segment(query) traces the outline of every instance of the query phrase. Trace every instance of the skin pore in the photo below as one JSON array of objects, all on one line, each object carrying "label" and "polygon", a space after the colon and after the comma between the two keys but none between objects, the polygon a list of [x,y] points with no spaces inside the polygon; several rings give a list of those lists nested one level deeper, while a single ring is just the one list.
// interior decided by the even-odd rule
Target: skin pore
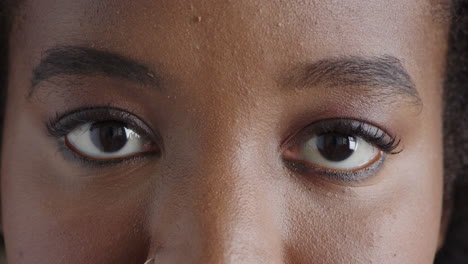
[{"label": "skin pore", "polygon": [[[427,0],[367,1],[268,1],[264,0],[218,1],[163,1],[137,0],[131,1],[24,1],[18,13],[10,39],[9,81],[1,165],[3,227],[9,263],[142,263],[154,256],[157,263],[431,263],[442,238],[440,224],[442,208],[442,86],[448,25],[434,18],[434,4]],[[381,160],[365,170],[344,173],[308,166],[301,155],[301,145],[320,127],[348,127],[357,122],[372,126],[395,140],[395,154],[382,154]],[[145,139],[145,152],[136,158],[110,161],[85,159],[63,138],[83,119],[90,121],[116,121],[130,123]]]}]

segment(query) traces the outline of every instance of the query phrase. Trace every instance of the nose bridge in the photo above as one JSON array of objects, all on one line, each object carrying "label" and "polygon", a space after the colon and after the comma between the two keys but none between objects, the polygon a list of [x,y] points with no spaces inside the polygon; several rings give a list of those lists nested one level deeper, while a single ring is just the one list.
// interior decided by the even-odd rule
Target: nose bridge
[{"label": "nose bridge", "polygon": [[249,145],[245,139],[226,135],[213,135],[209,141],[201,147],[202,154],[191,156],[192,162],[183,169],[187,193],[183,194],[184,205],[179,214],[183,219],[179,219],[178,225],[182,225],[176,235],[171,235],[179,241],[169,241],[174,247],[174,252],[186,252],[173,259],[173,254],[166,255],[168,263],[281,263],[281,240],[279,227],[275,224],[276,214],[275,206],[269,197],[269,187],[264,184],[265,176],[257,166],[262,162],[245,157],[255,155],[255,147],[251,146],[247,149],[242,147],[235,147],[236,143]]},{"label": "nose bridge", "polygon": [[[194,177],[197,179],[195,187],[197,191],[193,203],[193,214],[199,248],[200,263],[280,263],[281,256],[279,228],[274,224],[275,214],[274,206],[269,201],[269,191],[268,186],[264,186],[264,176],[257,167],[259,162],[245,157],[252,156],[255,152],[254,148],[241,148],[232,147],[228,148],[221,145],[211,146],[210,154],[203,157],[197,163]],[[237,144],[249,144],[237,138]]]}]

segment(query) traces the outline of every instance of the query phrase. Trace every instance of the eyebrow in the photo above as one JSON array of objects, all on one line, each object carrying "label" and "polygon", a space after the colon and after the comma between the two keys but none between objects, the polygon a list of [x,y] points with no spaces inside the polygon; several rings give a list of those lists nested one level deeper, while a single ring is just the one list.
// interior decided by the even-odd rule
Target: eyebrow
[{"label": "eyebrow", "polygon": [[46,51],[45,55],[41,60],[39,64],[34,68],[29,95],[33,94],[38,84],[49,79],[57,76],[66,75],[95,76],[101,75],[129,80],[145,86],[150,86],[160,88],[160,76],[141,63],[127,57],[114,53],[108,51],[104,51],[92,48],[75,46],[59,46]]},{"label": "eyebrow", "polygon": [[[337,87],[364,87],[369,88],[378,93],[379,97],[402,95],[421,107],[422,101],[412,79],[398,58],[386,55],[378,57],[370,57],[348,56],[324,59],[305,65],[296,68],[287,80],[289,84],[302,88],[318,86]],[[34,69],[29,96],[33,94],[38,84],[56,76],[67,75],[96,76],[101,75],[129,80],[144,86],[150,86],[161,89],[161,77],[142,63],[119,54],[87,47],[71,46],[58,46],[46,51],[45,56]]]},{"label": "eyebrow", "polygon": [[325,59],[298,67],[294,70],[287,80],[288,84],[300,88],[304,88],[317,86],[336,87],[359,87],[367,89],[378,96],[383,97],[387,96],[392,97],[400,95],[411,100],[412,103],[421,106],[422,101],[414,82],[398,58],[388,55],[378,57],[367,57],[349,56]]}]

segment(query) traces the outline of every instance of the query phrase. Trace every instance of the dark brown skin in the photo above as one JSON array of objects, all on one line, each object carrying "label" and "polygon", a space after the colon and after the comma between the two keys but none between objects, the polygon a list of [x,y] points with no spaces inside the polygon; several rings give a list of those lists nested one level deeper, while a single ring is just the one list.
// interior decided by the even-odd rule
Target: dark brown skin
[{"label": "dark brown skin", "polygon": [[[442,170],[441,96],[448,25],[434,18],[431,2],[426,0],[364,1],[295,1],[285,0],[161,1],[145,0],[117,1],[63,0],[25,1],[18,15],[11,38],[9,92],[1,164],[3,226],[9,263],[141,263],[154,256],[157,263],[431,263],[442,238],[441,221],[443,175]],[[322,175],[300,174],[284,161],[292,152],[282,144],[309,124],[331,118],[346,118],[363,120],[399,137],[403,151],[387,157],[379,170],[359,182],[337,181]],[[92,106],[109,106],[133,113],[160,135],[163,154],[106,166],[89,166],[61,153],[55,137],[48,135],[45,123],[57,114]],[[293,80],[298,66],[324,59],[345,56],[378,57],[386,55],[397,57],[415,83],[422,106],[394,93],[382,97],[379,88],[353,85],[319,85],[312,87],[297,87]],[[72,45],[117,53],[146,65],[161,76],[161,90],[128,80],[100,75],[61,75],[39,83],[34,94],[28,97],[33,71],[46,51],[59,45]]]}]

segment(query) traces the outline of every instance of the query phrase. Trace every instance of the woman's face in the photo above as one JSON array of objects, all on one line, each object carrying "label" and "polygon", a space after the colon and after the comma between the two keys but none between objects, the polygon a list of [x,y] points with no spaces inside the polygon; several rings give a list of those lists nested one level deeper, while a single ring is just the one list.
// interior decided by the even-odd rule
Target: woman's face
[{"label": "woman's face", "polygon": [[431,263],[439,243],[443,178],[441,153],[441,89],[445,58],[446,24],[439,19],[439,5],[427,0],[369,1],[288,1],[284,0],[162,1],[140,0],[128,1],[44,0],[24,2],[18,13],[11,38],[7,112],[4,130],[1,168],[3,225],[9,263],[143,263],[152,256],[159,263]]}]

